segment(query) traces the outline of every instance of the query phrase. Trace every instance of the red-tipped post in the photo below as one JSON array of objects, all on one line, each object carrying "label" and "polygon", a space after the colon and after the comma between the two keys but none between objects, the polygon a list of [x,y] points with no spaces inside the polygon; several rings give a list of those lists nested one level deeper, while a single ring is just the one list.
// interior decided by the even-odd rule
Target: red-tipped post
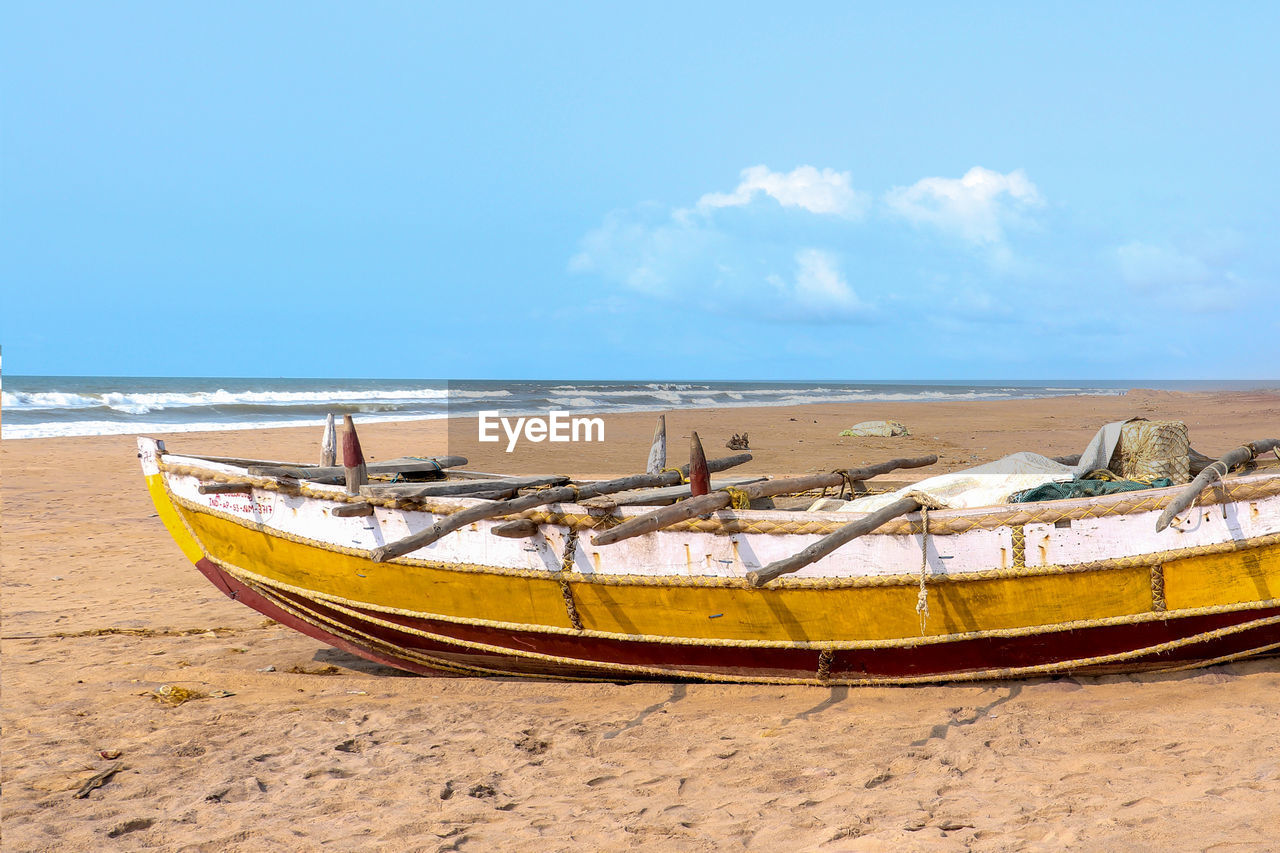
[{"label": "red-tipped post", "polygon": [[343,462],[345,470],[346,486],[346,492],[351,495],[359,494],[359,487],[368,483],[367,469],[362,451],[351,415],[347,414],[344,417],[343,449]]},{"label": "red-tipped post", "polygon": [[698,435],[695,430],[691,435],[689,480],[692,496],[707,495],[710,490],[710,475],[703,447]]}]

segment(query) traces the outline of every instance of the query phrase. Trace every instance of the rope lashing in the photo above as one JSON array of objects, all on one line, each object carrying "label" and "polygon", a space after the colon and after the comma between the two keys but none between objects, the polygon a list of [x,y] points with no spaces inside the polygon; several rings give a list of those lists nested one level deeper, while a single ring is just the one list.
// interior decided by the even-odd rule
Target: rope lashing
[{"label": "rope lashing", "polygon": [[831,675],[831,666],[833,658],[833,653],[831,649],[823,649],[819,655],[816,676],[821,683],[829,680]]},{"label": "rope lashing", "polygon": [[852,500],[856,492],[853,480],[848,469],[834,469],[831,473],[835,474],[841,477],[843,481],[841,488],[840,497],[844,497],[846,490],[848,494],[847,500]]},{"label": "rope lashing", "polygon": [[584,629],[566,574],[573,571],[578,537],[578,529],[572,528],[566,536],[561,568],[558,579],[561,594],[564,601],[568,618],[575,630],[580,631]]},{"label": "rope lashing", "polygon": [[736,510],[745,510],[750,509],[750,498],[744,490],[733,487],[725,487],[720,491],[723,491],[731,497],[731,507]]},{"label": "rope lashing", "polygon": [[[1063,509],[1051,501],[1040,507],[1029,505],[995,511],[978,516],[968,515],[945,518],[934,522],[932,535],[955,535],[978,529],[998,529],[1014,524],[1043,523],[1051,524],[1063,520],[1127,515],[1164,509],[1171,499],[1167,496],[1150,497],[1141,492],[1130,492],[1104,499],[1092,504]],[[160,457],[156,462],[161,471],[171,474],[197,477],[203,482],[234,482],[247,484],[262,490],[339,502],[365,502],[388,508],[430,512],[446,516],[458,510],[458,504],[448,500],[430,497],[399,498],[395,497],[350,496],[300,481],[282,481],[278,479],[213,471],[197,465],[171,463]],[[827,535],[844,524],[837,520],[727,517],[714,517],[694,519],[669,526],[667,530],[733,534],[742,533]],[[539,523],[586,529],[606,528],[620,523],[618,516],[559,512],[535,508],[518,514]],[[1249,501],[1280,494],[1280,478],[1273,477],[1260,482],[1227,481],[1225,498],[1230,501]],[[916,522],[900,519],[886,524],[879,532],[890,535],[903,535],[915,532]],[[1200,500],[1213,499],[1215,490],[1205,490]]]},{"label": "rope lashing", "polygon": [[921,567],[919,579],[919,590],[917,599],[916,610],[920,617],[920,629],[921,637],[925,635],[927,620],[929,615],[928,594],[926,582],[930,572],[928,561],[928,506],[921,506],[921,515],[922,532],[921,541]]},{"label": "rope lashing", "polygon": [[672,472],[677,474],[680,484],[687,484],[690,482],[679,467],[666,467],[661,469],[660,473],[665,473]]},{"label": "rope lashing", "polygon": [[562,557],[561,572],[572,572],[574,569],[575,553],[578,537],[578,529],[571,529],[565,539],[565,544]]},{"label": "rope lashing", "polygon": [[[443,475],[444,469],[436,459],[424,457],[411,457],[407,457],[416,461],[429,462],[435,467],[435,473]],[[396,472],[390,481],[393,484],[402,482],[402,472]]]},{"label": "rope lashing", "polygon": [[1217,460],[1206,467],[1213,472],[1215,479],[1220,481],[1224,479],[1229,472],[1228,466],[1220,460]]},{"label": "rope lashing", "polygon": [[573,490],[575,501],[579,492],[579,487],[571,483],[566,483],[558,485],[553,483],[544,483],[528,489],[530,491],[535,492],[541,492],[553,489],[558,489],[565,488]]},{"label": "rope lashing", "polygon": [[1152,611],[1167,611],[1167,605],[1165,597],[1165,584],[1162,564],[1157,563],[1151,566]]},{"label": "rope lashing", "polygon": [[[1208,491],[1209,484],[1217,482],[1215,491],[1219,493],[1219,501],[1225,500],[1227,492],[1226,476],[1229,472],[1229,467],[1220,459],[1208,465],[1206,469],[1213,474],[1213,478],[1207,482],[1204,491]],[[1197,494],[1195,498],[1187,509],[1188,514],[1194,509],[1201,494]],[[1224,519],[1227,505],[1223,503]],[[1252,448],[1247,445],[1241,445],[1247,448],[1252,452]]]}]

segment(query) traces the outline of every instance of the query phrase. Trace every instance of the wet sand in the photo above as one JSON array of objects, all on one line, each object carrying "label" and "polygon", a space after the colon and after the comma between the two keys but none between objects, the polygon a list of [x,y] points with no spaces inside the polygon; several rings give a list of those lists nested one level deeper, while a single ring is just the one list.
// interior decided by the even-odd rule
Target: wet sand
[{"label": "wet sand", "polygon": [[[1279,662],[1267,659],[1166,676],[1046,679],[973,685],[865,689],[678,684],[626,685],[406,676],[323,646],[221,596],[182,556],[158,522],[142,485],[131,436],[3,441],[3,522],[3,843],[5,849],[325,850],[970,850],[1267,850],[1280,842],[1272,812],[1280,789]],[[1280,433],[1280,395],[1140,392],[1114,397],[980,403],[901,403],[668,412],[673,463],[696,428],[714,456],[733,432],[749,431],[755,459],[740,471],[783,475],[939,451],[941,462],[916,477],[1030,449],[1051,455],[1079,452],[1100,423],[1135,415],[1186,420],[1196,449],[1216,456],[1242,441]],[[607,441],[600,445],[527,445],[510,457],[455,427],[447,450],[470,457],[473,468],[606,476],[631,473],[644,466],[654,415],[606,415]],[[316,429],[169,435],[169,450],[301,460],[316,456]],[[441,421],[363,426],[362,444],[371,458],[441,453],[447,436]],[[860,420],[899,419],[913,430],[909,438],[841,439],[837,432]],[[164,706],[151,695],[164,684],[229,696]],[[72,796],[84,782],[119,761],[120,771],[83,799]]]}]

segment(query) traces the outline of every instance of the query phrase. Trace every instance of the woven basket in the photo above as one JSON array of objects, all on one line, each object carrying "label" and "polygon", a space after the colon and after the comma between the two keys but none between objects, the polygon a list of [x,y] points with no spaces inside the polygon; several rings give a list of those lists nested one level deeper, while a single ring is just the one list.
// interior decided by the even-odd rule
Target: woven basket
[{"label": "woven basket", "polygon": [[1160,421],[1136,420],[1122,426],[1120,441],[1108,467],[1124,479],[1148,481],[1164,477],[1171,479],[1175,485],[1189,482],[1189,440],[1185,423],[1177,421]]}]

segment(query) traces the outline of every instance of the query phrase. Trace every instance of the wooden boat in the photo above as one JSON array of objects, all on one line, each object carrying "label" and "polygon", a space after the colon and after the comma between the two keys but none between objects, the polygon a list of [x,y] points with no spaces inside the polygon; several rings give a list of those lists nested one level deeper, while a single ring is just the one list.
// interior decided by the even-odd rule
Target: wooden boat
[{"label": "wooden boat", "polygon": [[[835,481],[850,483],[925,460],[900,460],[851,472],[727,485],[706,480],[736,460],[716,460],[606,483],[443,473],[460,460],[403,460],[382,470],[436,475],[434,482],[360,484],[362,459],[344,459],[344,467],[305,467],[171,453],[158,441],[142,437],[138,445],[148,488],[163,521],[189,560],[226,595],[333,647],[415,673],[619,680],[650,679],[863,685],[1178,669],[1273,653],[1280,649],[1280,470],[1273,466],[1226,476],[1228,469],[1280,444],[1254,441],[1206,469],[1194,484],[1100,497],[926,512],[917,503],[870,515],[749,508],[750,501]],[[678,484],[691,474],[694,497],[656,509],[619,498],[627,483]]]}]

